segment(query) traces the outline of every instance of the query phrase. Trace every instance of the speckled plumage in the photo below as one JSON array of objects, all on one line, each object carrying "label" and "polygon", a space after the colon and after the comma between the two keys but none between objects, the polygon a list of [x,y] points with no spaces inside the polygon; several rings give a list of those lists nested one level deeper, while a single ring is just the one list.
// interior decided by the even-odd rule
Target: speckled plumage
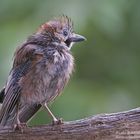
[{"label": "speckled plumage", "polygon": [[[47,103],[51,101],[58,95],[59,95],[62,90],[66,84],[69,79],[73,69],[73,58],[69,50],[65,50],[64,48],[60,49],[59,46],[59,44],[55,44],[56,45],[54,49],[54,43],[52,48],[51,45],[44,49],[39,49],[38,54],[36,54],[36,57],[34,63],[31,67],[29,72],[24,76],[20,79],[19,84],[22,88],[22,90],[21,95],[22,93],[21,101],[28,104],[30,103],[30,104],[34,103],[41,104],[44,102],[48,102]],[[32,45],[35,47],[39,47],[40,46]],[[31,94],[29,93],[34,92]]]},{"label": "speckled plumage", "polygon": [[65,16],[57,18],[46,23],[41,26],[36,33],[29,37],[25,43],[20,47],[16,50],[14,60],[13,67],[10,73],[6,84],[4,90],[0,93],[4,94],[3,104],[0,113],[0,126],[11,125],[17,124],[21,122],[26,122],[38,111],[40,107],[45,105],[54,100],[61,92],[67,83],[73,70],[73,66],[74,62],[73,57],[70,51],[71,43],[74,42],[83,41],[85,38],[81,36],[74,34],[72,28],[73,24],[69,18]]}]

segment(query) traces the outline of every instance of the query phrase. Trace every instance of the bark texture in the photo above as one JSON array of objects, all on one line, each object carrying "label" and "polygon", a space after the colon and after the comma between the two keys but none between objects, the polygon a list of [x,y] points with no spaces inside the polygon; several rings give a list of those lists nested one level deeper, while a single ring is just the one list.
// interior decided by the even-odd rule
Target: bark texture
[{"label": "bark texture", "polygon": [[64,122],[64,124],[58,125],[45,125],[33,127],[31,127],[23,129],[23,132],[19,131],[14,131],[10,128],[0,128],[0,140],[140,140],[140,107],[135,109],[123,112],[116,113],[110,114],[101,114],[82,119],[68,122]]}]

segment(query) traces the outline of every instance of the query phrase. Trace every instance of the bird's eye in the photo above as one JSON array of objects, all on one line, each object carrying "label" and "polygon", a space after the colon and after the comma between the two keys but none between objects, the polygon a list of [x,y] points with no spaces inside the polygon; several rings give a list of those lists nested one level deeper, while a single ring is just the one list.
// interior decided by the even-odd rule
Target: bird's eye
[{"label": "bird's eye", "polygon": [[68,36],[68,31],[67,30],[63,30],[63,34],[64,36]]}]

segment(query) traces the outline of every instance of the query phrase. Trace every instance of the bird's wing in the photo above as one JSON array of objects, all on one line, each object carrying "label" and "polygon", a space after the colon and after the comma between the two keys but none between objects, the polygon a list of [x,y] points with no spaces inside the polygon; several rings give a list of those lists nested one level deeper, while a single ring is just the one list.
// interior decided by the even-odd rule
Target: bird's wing
[{"label": "bird's wing", "polygon": [[[29,69],[31,68],[33,56],[34,58],[37,54],[36,47],[35,45],[28,45],[20,47],[16,53],[14,63],[13,68],[8,78],[7,85],[5,87],[5,95],[2,106],[0,113],[0,125],[2,126],[6,125],[6,121],[7,122],[10,117],[11,119],[11,114],[16,114],[17,110],[17,106],[20,96],[20,92],[21,94],[22,87],[20,87],[19,83],[18,83],[21,78],[28,73]],[[34,54],[35,52],[35,56]],[[39,54],[40,56],[40,53]]]},{"label": "bird's wing", "polygon": [[21,89],[22,89],[18,83],[18,82],[24,73],[25,74],[28,70],[29,66],[30,68],[30,63],[29,61],[25,63],[23,67],[23,64],[18,66],[18,67],[12,70],[9,76],[5,90],[5,95],[2,106],[0,113],[0,125],[4,126],[6,122],[10,116],[10,113],[14,111],[15,112],[17,108],[17,104],[19,100]]}]

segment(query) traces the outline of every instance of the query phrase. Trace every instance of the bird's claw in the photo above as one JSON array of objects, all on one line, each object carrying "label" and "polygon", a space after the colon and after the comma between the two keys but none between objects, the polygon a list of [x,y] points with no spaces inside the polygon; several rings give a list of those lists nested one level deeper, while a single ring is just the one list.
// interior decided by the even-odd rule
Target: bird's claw
[{"label": "bird's claw", "polygon": [[27,124],[25,123],[18,123],[14,125],[14,130],[18,130],[22,132],[23,134],[23,129],[27,127]]},{"label": "bird's claw", "polygon": [[63,118],[58,118],[60,119],[56,119],[52,121],[52,125],[58,125],[63,124]]}]

